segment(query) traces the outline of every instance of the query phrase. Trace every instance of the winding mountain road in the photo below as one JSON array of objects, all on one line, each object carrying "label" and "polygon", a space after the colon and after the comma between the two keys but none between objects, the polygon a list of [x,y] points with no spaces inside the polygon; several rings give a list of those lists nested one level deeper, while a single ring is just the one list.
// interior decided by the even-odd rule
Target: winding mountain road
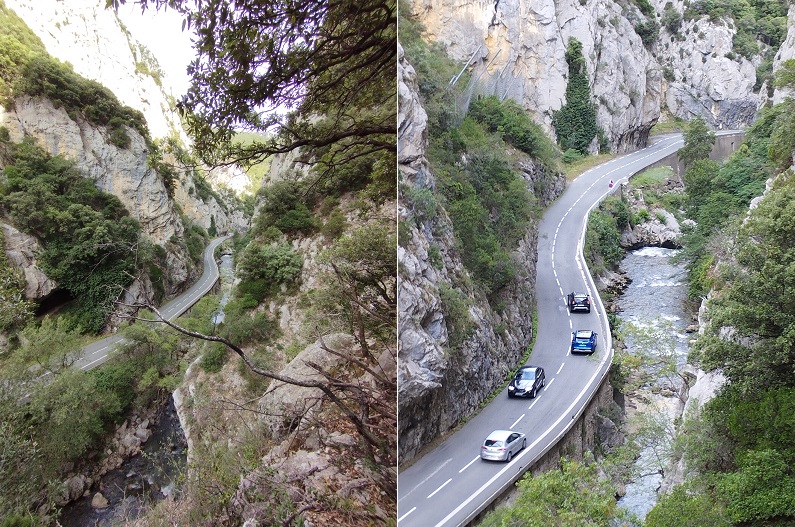
[{"label": "winding mountain road", "polygon": [[[203,273],[197,282],[186,291],[180,295],[163,305],[160,309],[161,314],[170,321],[185,312],[212,289],[219,277],[218,267],[214,257],[214,251],[222,242],[231,236],[227,235],[213,239],[205,249],[203,257],[204,268]],[[121,335],[116,334],[94,342],[84,347],[82,357],[75,362],[74,366],[84,371],[95,368],[108,360],[115,349],[117,344],[124,340]]]},{"label": "winding mountain road", "polygon": [[[535,399],[508,399],[506,390],[458,430],[398,475],[398,527],[433,527],[466,525],[470,522],[556,443],[573,426],[608,372],[614,354],[606,314],[582,255],[582,249],[588,213],[603,199],[633,175],[673,153],[684,145],[681,133],[655,137],[647,148],[615,159],[586,172],[570,183],[564,193],[547,209],[540,224],[536,286],[538,321],[536,340],[529,364],[543,367],[546,372],[546,386]],[[528,446],[508,463],[482,461],[478,456],[482,442],[491,430],[508,429],[526,433]],[[599,334],[597,351],[592,355],[570,355],[571,331],[593,328]],[[589,292],[593,301],[591,313],[569,313],[564,296],[572,290]],[[726,131],[717,135],[729,135],[738,131]]]}]

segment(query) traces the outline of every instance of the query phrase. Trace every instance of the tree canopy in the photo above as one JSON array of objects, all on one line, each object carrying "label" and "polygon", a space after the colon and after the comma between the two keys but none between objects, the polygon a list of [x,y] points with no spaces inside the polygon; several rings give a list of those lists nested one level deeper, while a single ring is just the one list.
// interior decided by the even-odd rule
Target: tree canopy
[{"label": "tree canopy", "polygon": [[[305,161],[322,161],[331,169],[364,156],[394,156],[396,148],[396,100],[395,83],[396,41],[396,4],[393,0],[333,1],[305,0],[277,1],[183,0],[139,0],[142,8],[173,9],[184,16],[183,26],[194,29],[197,56],[188,69],[193,84],[178,105],[185,115],[198,152],[204,161],[214,165],[236,162],[256,164],[270,155],[301,149]],[[245,144],[232,139],[240,131],[262,133],[263,138]],[[117,8],[127,0],[107,0],[107,5]]]}]

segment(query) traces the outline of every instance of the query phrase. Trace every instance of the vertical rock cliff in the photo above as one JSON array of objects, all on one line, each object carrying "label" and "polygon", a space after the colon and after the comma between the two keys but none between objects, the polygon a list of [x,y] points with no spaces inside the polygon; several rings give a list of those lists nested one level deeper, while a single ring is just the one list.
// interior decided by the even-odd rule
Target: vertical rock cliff
[{"label": "vertical rock cliff", "polygon": [[[453,227],[446,213],[441,209],[432,221],[416,222],[405,200],[400,200],[397,213],[408,234],[398,248],[399,290],[399,358],[398,362],[399,410],[399,457],[404,461],[416,455],[421,448],[473,412],[484,398],[502,381],[509,370],[517,365],[532,338],[537,232],[534,227],[528,230],[511,255],[517,270],[517,279],[500,294],[498,312],[474,287],[454,241]],[[398,83],[399,107],[399,163],[401,186],[417,189],[434,189],[436,180],[424,155],[428,144],[426,115],[418,97],[416,74],[399,48]],[[448,324],[456,322],[448,319],[440,291],[444,288],[456,290],[466,298],[472,333],[461,345],[451,346]],[[537,197],[544,207],[562,191],[564,183],[562,175],[546,173],[538,164],[527,163],[520,167],[528,188],[546,187],[545,194]],[[432,247],[438,249],[442,265],[433,265],[428,255]]]},{"label": "vertical rock cliff", "polygon": [[750,124],[755,117],[758,95],[754,90],[759,59],[749,60],[733,51],[733,39],[737,31],[732,19],[711,20],[705,16],[683,21],[673,34],[659,23],[665,10],[682,16],[687,2],[653,1],[654,13],[643,14],[635,3],[606,0],[584,1],[576,0],[502,0],[497,2],[446,0],[413,0],[410,13],[426,26],[426,39],[443,43],[451,57],[465,64],[469,59],[474,81],[470,91],[514,98],[544,124],[553,138],[552,113],[563,106],[567,77],[567,65],[564,56],[569,39],[575,38],[582,43],[593,101],[597,106],[599,126],[605,131],[612,152],[621,152],[645,145],[649,130],[661,117],[673,116],[687,119],[700,116],[716,128],[735,128]]}]

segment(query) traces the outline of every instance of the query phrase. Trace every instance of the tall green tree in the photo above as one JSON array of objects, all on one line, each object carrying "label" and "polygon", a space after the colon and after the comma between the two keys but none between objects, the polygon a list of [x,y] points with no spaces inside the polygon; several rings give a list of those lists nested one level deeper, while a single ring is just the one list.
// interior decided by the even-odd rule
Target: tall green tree
[{"label": "tall green tree", "polygon": [[596,122],[596,107],[591,100],[591,95],[586,62],[582,52],[582,43],[574,38],[570,38],[564,57],[568,65],[568,82],[565,94],[566,102],[558,111],[554,112],[552,123],[555,129],[558,142],[563,150],[573,149],[584,155],[589,154],[589,148],[592,142],[600,132]]},{"label": "tall green tree", "polygon": [[716,138],[715,133],[708,128],[706,123],[700,116],[688,123],[684,135],[684,145],[678,152],[678,157],[685,166],[688,167],[698,160],[707,159],[715,143]]}]

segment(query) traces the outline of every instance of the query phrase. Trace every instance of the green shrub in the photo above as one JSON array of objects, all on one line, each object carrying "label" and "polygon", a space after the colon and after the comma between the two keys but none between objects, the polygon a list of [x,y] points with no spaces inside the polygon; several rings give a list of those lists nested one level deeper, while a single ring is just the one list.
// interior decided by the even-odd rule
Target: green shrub
[{"label": "green shrub", "polygon": [[648,0],[636,0],[636,3],[641,13],[647,17],[652,17],[656,14],[654,8]]},{"label": "green shrub", "polygon": [[650,220],[651,216],[648,210],[644,208],[639,210],[635,215],[633,222],[636,225],[644,223]]},{"label": "green shrub", "polygon": [[96,385],[98,389],[115,394],[120,404],[119,416],[128,410],[135,399],[136,376],[135,365],[132,361],[120,361],[108,363],[90,372],[96,379]]},{"label": "green shrub", "polygon": [[431,245],[428,250],[428,259],[431,264],[435,269],[439,270],[443,269],[443,261],[441,253],[437,245]]},{"label": "green shrub", "polygon": [[427,188],[420,188],[409,185],[405,185],[402,189],[402,193],[406,203],[418,224],[423,221],[431,222],[436,218],[438,205],[436,197],[432,189]]},{"label": "green shrub", "polygon": [[442,309],[445,315],[445,320],[448,332],[448,345],[451,350],[457,350],[472,333],[474,326],[469,313],[470,302],[465,295],[445,282],[439,283],[439,294],[442,305]]},{"label": "green shrub", "polygon": [[578,162],[584,158],[583,154],[577,150],[573,148],[568,148],[563,154],[563,161],[568,164]]},{"label": "green shrub", "polygon": [[501,133],[504,140],[523,152],[539,160],[549,169],[554,169],[556,156],[553,146],[540,126],[532,120],[526,111],[520,107],[518,103],[510,99],[503,101],[495,96],[479,97],[470,103],[469,116],[486,126],[486,129],[493,133]]},{"label": "green shrub", "polygon": [[640,22],[635,25],[635,31],[640,36],[644,46],[649,47],[657,41],[659,34],[660,24],[654,19],[650,19],[644,22]]},{"label": "green shrub", "polygon": [[339,206],[340,202],[338,197],[334,196],[325,196],[322,200],[320,205],[318,211],[321,216],[325,217],[332,213]]},{"label": "green shrub", "polygon": [[289,245],[283,244],[273,244],[263,245],[253,242],[242,252],[238,268],[242,283],[253,283],[260,280],[266,292],[274,292],[283,284],[288,285],[295,281],[300,275],[303,263],[302,257],[293,251]]},{"label": "green shrub", "polygon": [[245,299],[245,304],[249,306],[251,302],[254,302],[254,307],[258,306],[271,290],[270,286],[264,278],[252,280],[248,279],[240,282],[237,287],[236,290],[241,299]]},{"label": "green shrub", "polygon": [[404,220],[398,220],[398,243],[400,247],[406,248],[411,238],[411,228],[408,223]]},{"label": "green shrub", "polygon": [[298,202],[293,209],[287,211],[275,221],[274,225],[282,232],[288,234],[300,233],[305,234],[309,234],[317,228],[317,223],[312,214],[304,204]]},{"label": "green shrub", "polygon": [[682,14],[675,8],[671,2],[667,2],[663,10],[663,13],[661,19],[661,23],[669,32],[673,34],[678,32],[681,26],[682,20]]},{"label": "green shrub", "polygon": [[336,209],[331,213],[329,214],[326,221],[321,228],[321,232],[329,239],[337,239],[344,233],[347,228],[347,221],[345,216],[340,209]]},{"label": "green shrub", "polygon": [[624,256],[624,251],[620,244],[620,232],[615,217],[599,208],[592,211],[589,218],[584,247],[585,258],[592,272],[598,273],[605,268],[615,268]]},{"label": "green shrub", "polygon": [[217,343],[210,346],[203,354],[200,360],[200,365],[203,370],[208,373],[219,373],[227,360],[227,349],[223,346]]}]

